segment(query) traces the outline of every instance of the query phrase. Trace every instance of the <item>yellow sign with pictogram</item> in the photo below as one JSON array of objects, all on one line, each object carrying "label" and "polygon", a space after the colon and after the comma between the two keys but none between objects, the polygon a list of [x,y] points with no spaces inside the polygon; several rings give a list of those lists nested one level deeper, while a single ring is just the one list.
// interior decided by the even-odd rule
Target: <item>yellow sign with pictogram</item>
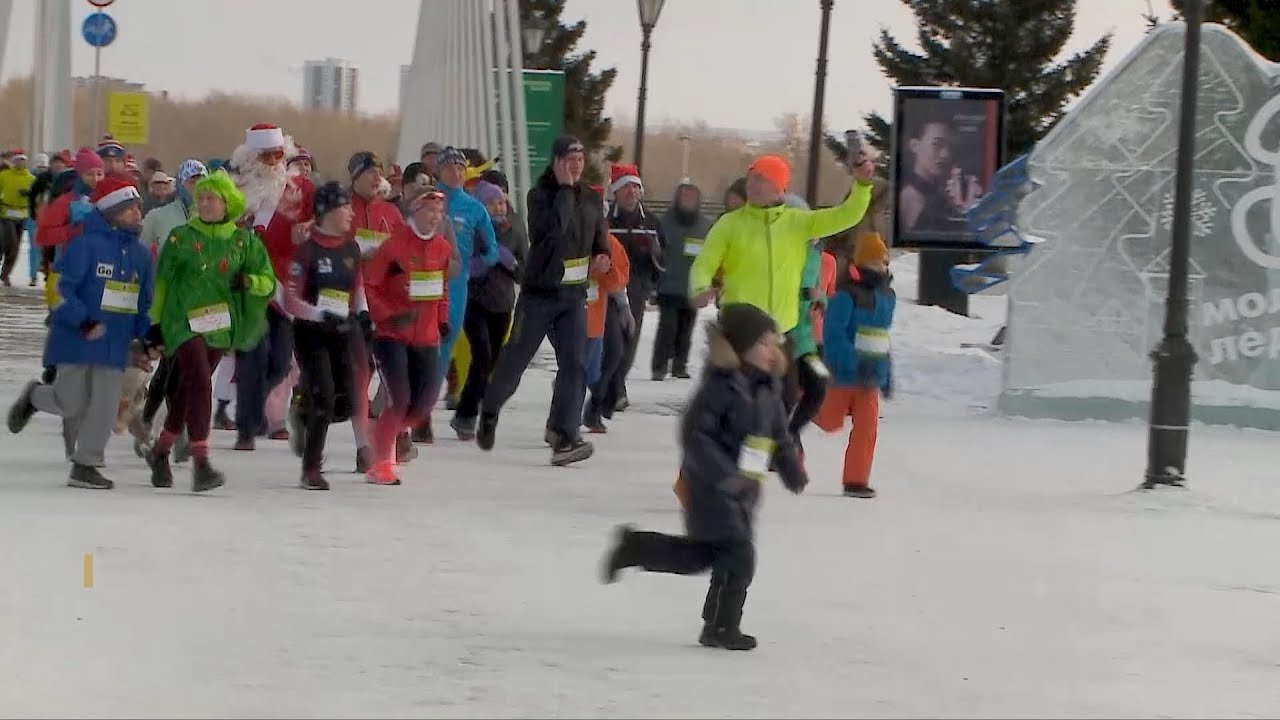
[{"label": "yellow sign with pictogram", "polygon": [[107,121],[108,131],[123,145],[142,145],[148,142],[149,101],[147,93],[137,92],[113,92],[109,95],[107,111]]}]

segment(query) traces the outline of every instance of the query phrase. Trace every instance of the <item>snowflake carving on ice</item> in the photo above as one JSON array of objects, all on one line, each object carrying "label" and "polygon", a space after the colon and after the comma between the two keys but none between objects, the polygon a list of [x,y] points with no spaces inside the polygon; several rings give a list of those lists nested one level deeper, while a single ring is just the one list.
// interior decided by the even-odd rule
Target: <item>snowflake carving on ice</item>
[{"label": "snowflake carving on ice", "polygon": [[[1218,209],[1212,202],[1207,192],[1197,188],[1192,194],[1191,211],[1191,232],[1194,237],[1207,237],[1213,234],[1214,222]],[[1160,220],[1160,224],[1165,231],[1170,231],[1173,223],[1175,199],[1174,193],[1170,192],[1164,195]]]}]

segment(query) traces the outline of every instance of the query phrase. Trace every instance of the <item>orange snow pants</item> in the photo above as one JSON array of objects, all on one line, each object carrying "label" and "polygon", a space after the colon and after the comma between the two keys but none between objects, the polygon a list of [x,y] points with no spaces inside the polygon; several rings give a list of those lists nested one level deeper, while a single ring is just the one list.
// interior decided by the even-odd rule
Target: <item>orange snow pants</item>
[{"label": "orange snow pants", "polygon": [[879,389],[871,387],[850,387],[830,386],[827,391],[823,404],[813,422],[820,428],[830,434],[843,429],[845,418],[852,418],[852,426],[845,455],[842,476],[843,487],[868,487],[878,432],[879,406]]}]

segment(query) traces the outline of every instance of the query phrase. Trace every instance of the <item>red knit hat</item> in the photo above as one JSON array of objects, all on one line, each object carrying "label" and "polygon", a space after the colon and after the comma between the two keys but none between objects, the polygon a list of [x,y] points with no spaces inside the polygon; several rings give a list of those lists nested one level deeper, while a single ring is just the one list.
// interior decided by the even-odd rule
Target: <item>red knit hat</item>
[{"label": "red knit hat", "polygon": [[125,203],[140,201],[140,194],[135,185],[122,178],[114,176],[107,176],[95,186],[89,198],[98,210],[106,212],[119,207]]},{"label": "red knit hat", "polygon": [[615,193],[628,184],[635,184],[643,191],[643,185],[638,168],[634,165],[612,164],[610,168],[611,174],[611,179],[610,190]]}]

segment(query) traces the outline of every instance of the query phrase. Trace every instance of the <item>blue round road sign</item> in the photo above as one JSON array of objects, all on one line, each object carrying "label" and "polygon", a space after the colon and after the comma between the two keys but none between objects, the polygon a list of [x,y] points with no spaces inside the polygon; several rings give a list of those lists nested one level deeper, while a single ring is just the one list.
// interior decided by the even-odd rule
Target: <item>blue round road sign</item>
[{"label": "blue round road sign", "polygon": [[109,46],[116,39],[118,27],[116,23],[112,17],[103,12],[95,12],[87,17],[82,25],[82,36],[89,45],[98,48]]}]

